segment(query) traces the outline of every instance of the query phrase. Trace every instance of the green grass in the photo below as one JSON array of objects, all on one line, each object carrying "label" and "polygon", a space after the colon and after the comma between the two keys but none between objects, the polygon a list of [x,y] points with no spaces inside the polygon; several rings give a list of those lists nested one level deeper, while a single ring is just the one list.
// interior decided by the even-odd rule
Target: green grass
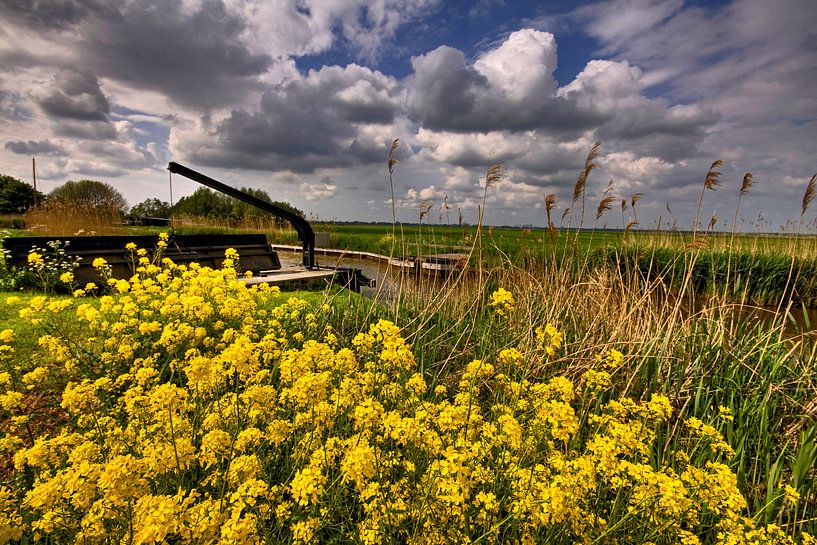
[{"label": "green grass", "polygon": [[[624,395],[646,400],[653,393],[664,393],[672,400],[676,425],[693,416],[719,428],[736,452],[730,463],[750,504],[749,512],[762,520],[779,522],[810,521],[791,529],[814,529],[817,518],[817,450],[814,445],[817,422],[813,391],[817,391],[817,347],[812,336],[785,336],[780,321],[759,323],[728,314],[722,303],[713,300],[694,312],[682,307],[682,301],[662,299],[649,276],[623,274],[621,268],[602,265],[579,267],[571,260],[561,264],[555,260],[549,268],[520,267],[508,261],[485,276],[440,284],[407,285],[393,305],[382,305],[347,291],[283,292],[282,297],[304,297],[312,306],[331,305],[330,324],[345,343],[378,318],[391,319],[402,329],[430,386],[456,384],[465,364],[474,359],[492,360],[503,348],[518,347],[535,371],[531,379],[542,380],[564,373],[578,383],[583,372],[595,364],[596,356],[613,347],[626,354],[625,365],[614,373],[614,384],[596,403]],[[37,365],[39,349],[33,327],[18,318],[17,311],[37,293],[0,293],[0,302],[10,295],[20,297],[18,304],[1,306],[0,329],[12,328],[24,342],[7,366],[22,373]],[[550,321],[565,333],[565,347],[550,361],[535,351],[534,329]],[[503,286],[516,296],[516,309],[509,319],[497,316],[488,305],[491,291]],[[786,483],[796,487],[802,498],[794,514],[783,505],[779,488]],[[670,432],[652,455],[658,460],[677,447],[678,435]],[[721,405],[731,410],[735,421],[729,422],[718,416]],[[59,327],[72,328],[71,321],[66,319]]]}]

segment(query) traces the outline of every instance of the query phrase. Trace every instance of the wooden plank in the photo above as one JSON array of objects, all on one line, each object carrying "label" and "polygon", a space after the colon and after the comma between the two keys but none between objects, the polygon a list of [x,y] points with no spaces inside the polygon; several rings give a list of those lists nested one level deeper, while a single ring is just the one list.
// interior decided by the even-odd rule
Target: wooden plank
[{"label": "wooden plank", "polygon": [[240,278],[239,280],[248,285],[264,283],[276,285],[292,282],[307,282],[325,279],[330,280],[335,276],[336,272],[332,270],[307,270],[285,271],[276,272],[262,276],[257,276],[250,278]]}]

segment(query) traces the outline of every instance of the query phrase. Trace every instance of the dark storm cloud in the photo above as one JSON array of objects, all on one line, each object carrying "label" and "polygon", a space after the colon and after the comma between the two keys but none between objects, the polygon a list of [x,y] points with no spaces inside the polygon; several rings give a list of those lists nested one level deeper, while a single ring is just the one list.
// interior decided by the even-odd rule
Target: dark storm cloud
[{"label": "dark storm cloud", "polygon": [[7,141],[4,148],[17,154],[28,155],[44,155],[59,156],[65,154],[65,150],[61,147],[48,140],[36,141],[29,140],[27,141]]},{"label": "dark storm cloud", "polygon": [[117,131],[109,119],[110,103],[103,91],[100,83],[96,76],[90,72],[70,69],[63,69],[58,72],[46,83],[34,89],[31,94],[32,98],[52,122],[52,130],[55,135],[71,138],[95,140],[108,140],[117,138]]},{"label": "dark storm cloud", "polygon": [[[273,62],[269,55],[252,53],[241,38],[247,23],[240,17],[228,12],[221,0],[206,0],[194,8],[187,8],[184,2],[160,0],[108,3],[89,1],[54,0],[30,2],[22,0],[13,0],[0,8],[3,18],[51,35],[56,43],[61,43],[63,30],[69,29],[74,39],[64,43],[65,49],[100,76],[124,82],[135,88],[159,91],[181,105],[203,109],[221,106],[242,97],[248,90],[260,86],[256,77],[266,72]],[[44,55],[38,62],[49,61]]]},{"label": "dark storm cloud", "polygon": [[180,139],[177,149],[183,154],[202,164],[225,167],[239,167],[266,170],[309,172],[319,168],[341,167],[382,161],[387,153],[387,142],[375,141],[362,133],[358,124],[384,124],[392,121],[399,107],[398,99],[394,95],[396,84],[392,79],[362,67],[352,65],[346,68],[330,67],[309,73],[306,78],[283,85],[264,93],[258,111],[235,110],[210,130],[205,147],[199,142],[188,144]]},{"label": "dark storm cloud", "polygon": [[184,13],[183,2],[131,2],[107,19],[91,18],[83,27],[83,50],[99,73],[127,83],[137,88],[158,90],[186,106],[207,108],[227,103],[241,96],[248,86],[254,86],[253,78],[265,72],[273,62],[268,55],[253,54],[241,40],[241,34],[245,27],[244,20],[227,12],[223,3],[216,0],[204,2],[190,13]]},{"label": "dark storm cloud", "polygon": [[42,88],[35,90],[35,99],[44,112],[53,118],[63,118],[86,121],[105,121],[110,111],[110,103],[102,91],[99,81],[94,75],[88,72],[69,69],[63,69],[56,74],[53,79]]},{"label": "dark storm cloud", "polygon": [[19,24],[23,24],[39,30],[52,29],[63,30],[80,22],[92,13],[97,13],[109,10],[103,3],[92,0],[4,0],[0,5],[0,15]]},{"label": "dark storm cloud", "polygon": [[115,127],[108,121],[84,121],[68,119],[64,119],[53,122],[53,131],[55,135],[71,138],[94,140],[113,140],[117,138],[117,132]]}]

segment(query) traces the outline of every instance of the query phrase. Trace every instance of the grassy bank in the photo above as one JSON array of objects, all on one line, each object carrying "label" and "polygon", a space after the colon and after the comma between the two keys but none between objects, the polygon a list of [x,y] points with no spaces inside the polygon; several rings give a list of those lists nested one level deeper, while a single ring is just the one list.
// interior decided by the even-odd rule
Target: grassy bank
[{"label": "grassy bank", "polygon": [[30,293],[5,301],[4,368],[3,420],[4,480],[2,513],[19,535],[104,542],[110,536],[140,544],[160,540],[194,543],[200,534],[229,540],[235,531],[263,542],[543,542],[719,542],[727,538],[779,543],[814,532],[817,500],[814,396],[817,380],[813,339],[784,337],[780,327],[727,320],[714,303],[693,316],[670,304],[655,305],[653,282],[626,278],[612,269],[587,268],[578,279],[575,268],[522,269],[509,263],[486,276],[404,289],[395,304],[387,307],[353,295],[313,294],[307,299],[234,283],[232,270],[196,272],[171,266],[143,272],[107,297],[46,299]]}]

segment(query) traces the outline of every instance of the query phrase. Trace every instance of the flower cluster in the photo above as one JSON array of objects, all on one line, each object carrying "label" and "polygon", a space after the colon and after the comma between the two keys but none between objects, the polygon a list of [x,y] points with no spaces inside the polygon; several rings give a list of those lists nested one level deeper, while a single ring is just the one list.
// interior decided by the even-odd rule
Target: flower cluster
[{"label": "flower cluster", "polygon": [[[569,378],[536,375],[516,348],[470,362],[443,384],[420,372],[412,352],[395,323],[379,319],[346,341],[328,324],[329,307],[313,309],[303,300],[287,297],[261,283],[247,288],[230,265],[216,270],[164,260],[160,265],[144,263],[109,295],[96,299],[34,300],[20,314],[44,329],[39,343],[47,355],[43,373],[63,379],[57,390],[65,419],[53,431],[29,438],[23,428],[0,437],[0,455],[13,456],[16,489],[0,488],[0,544],[22,539],[60,543],[205,544],[308,543],[326,542],[440,544],[472,542],[525,544],[558,542],[641,543],[794,543],[777,526],[762,527],[747,516],[735,476],[724,463],[717,432],[693,421],[681,427],[683,456],[662,456],[658,440],[673,428],[671,400],[657,394],[646,400],[616,399],[589,411]],[[25,380],[12,372],[0,377],[4,411],[14,418],[24,417]],[[69,334],[50,325],[62,314],[71,314],[80,326]],[[547,324],[540,340],[553,350],[561,345],[561,333]],[[507,312],[514,301],[507,291],[497,297],[497,311]],[[2,332],[3,343],[14,343],[13,333]]]},{"label": "flower cluster", "polygon": [[499,288],[491,294],[491,299],[489,304],[499,316],[506,316],[515,310],[515,301],[512,293],[503,288]]},{"label": "flower cluster", "polygon": [[66,250],[69,243],[56,240],[47,243],[48,248],[33,247],[27,255],[27,270],[34,282],[42,291],[51,292],[60,287],[70,290],[73,286],[74,278],[73,272],[79,265],[81,258],[69,255]]}]

